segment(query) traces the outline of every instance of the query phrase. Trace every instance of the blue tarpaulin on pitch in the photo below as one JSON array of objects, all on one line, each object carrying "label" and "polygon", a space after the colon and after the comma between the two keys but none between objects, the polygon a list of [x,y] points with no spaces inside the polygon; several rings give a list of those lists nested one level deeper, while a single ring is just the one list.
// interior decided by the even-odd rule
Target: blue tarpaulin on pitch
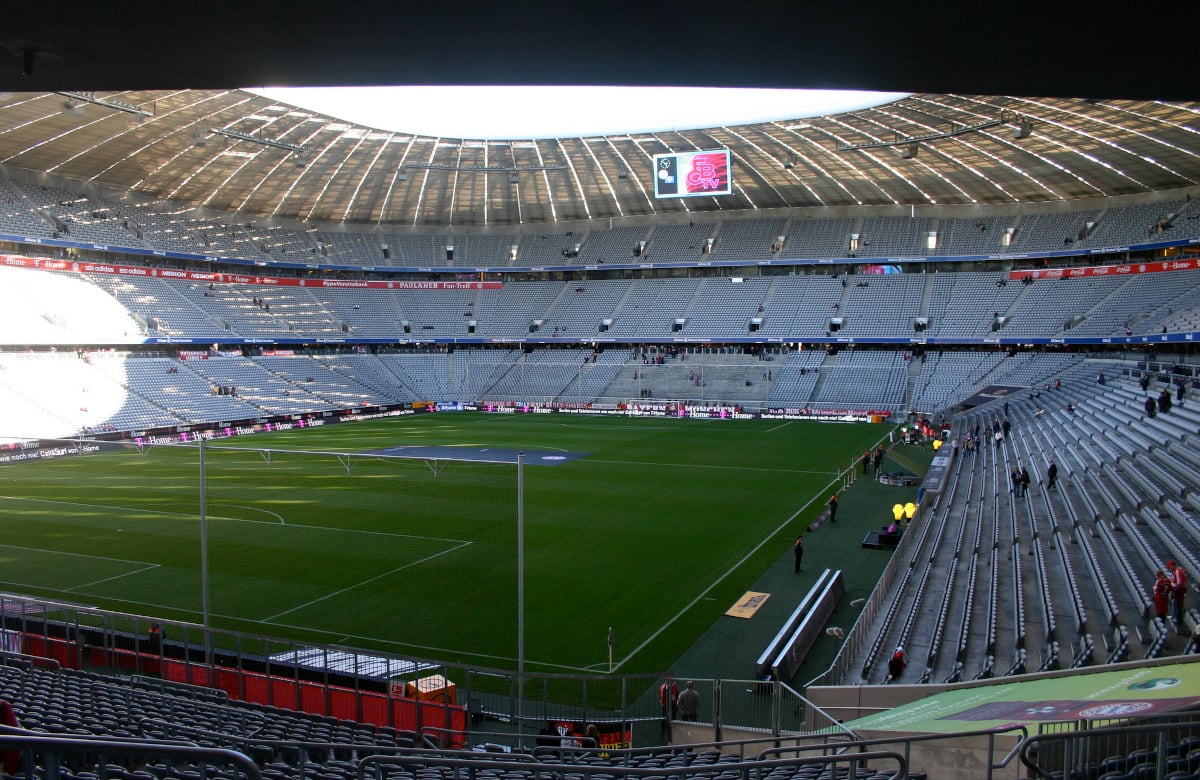
[{"label": "blue tarpaulin on pitch", "polygon": [[[516,464],[521,450],[484,447],[450,446],[425,446],[416,445],[394,447],[371,451],[369,454],[385,456],[426,460],[449,460]],[[530,465],[559,465],[585,456],[589,453],[559,451],[525,450],[525,464]]]}]

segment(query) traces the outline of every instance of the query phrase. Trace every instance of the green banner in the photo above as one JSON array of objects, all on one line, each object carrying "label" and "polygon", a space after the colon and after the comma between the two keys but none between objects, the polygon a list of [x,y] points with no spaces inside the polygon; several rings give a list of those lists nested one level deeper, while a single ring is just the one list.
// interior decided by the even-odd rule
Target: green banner
[{"label": "green banner", "polygon": [[949,691],[843,724],[856,731],[879,730],[950,733],[1049,721],[1129,718],[1200,705],[1200,663],[1182,663],[1137,669],[1072,675],[1025,682],[1002,683]]}]

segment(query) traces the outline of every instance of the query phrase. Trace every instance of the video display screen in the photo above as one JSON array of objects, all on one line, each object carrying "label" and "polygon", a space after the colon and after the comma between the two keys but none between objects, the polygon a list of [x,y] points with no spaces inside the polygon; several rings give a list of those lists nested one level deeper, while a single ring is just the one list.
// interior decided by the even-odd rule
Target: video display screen
[{"label": "video display screen", "polygon": [[655,176],[654,185],[654,196],[661,198],[706,196],[731,194],[731,174],[729,149],[710,151],[684,152],[654,155]]}]

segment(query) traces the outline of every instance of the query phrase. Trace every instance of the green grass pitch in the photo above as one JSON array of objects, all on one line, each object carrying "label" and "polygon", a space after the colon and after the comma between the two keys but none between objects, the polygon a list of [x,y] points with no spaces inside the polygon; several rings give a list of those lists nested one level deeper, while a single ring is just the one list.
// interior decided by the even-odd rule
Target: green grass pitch
[{"label": "green grass pitch", "polygon": [[[614,630],[613,658],[618,672],[654,672],[668,667],[788,546],[793,536],[821,510],[842,469],[887,432],[883,426],[766,421],[719,421],[441,413],[227,439],[207,445],[205,460],[210,619],[214,627],[512,669],[517,657],[517,471],[513,465],[300,454],[293,451],[362,453],[403,444],[578,451],[588,456],[555,466],[524,468],[526,656],[529,671],[607,672],[608,628]],[[199,453],[195,447],[149,448],[0,467],[0,588],[166,619],[201,622]]]}]

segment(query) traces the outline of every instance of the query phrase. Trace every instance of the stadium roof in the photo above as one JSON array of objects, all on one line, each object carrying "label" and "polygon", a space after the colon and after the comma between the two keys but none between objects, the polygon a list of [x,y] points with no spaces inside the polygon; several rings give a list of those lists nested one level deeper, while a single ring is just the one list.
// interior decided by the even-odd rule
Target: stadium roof
[{"label": "stadium roof", "polygon": [[[15,92],[0,99],[0,163],[248,216],[362,224],[462,226],[814,206],[992,204],[1058,201],[1170,190],[1200,184],[1200,102],[1186,68],[1156,59],[1106,56],[1130,31],[1094,16],[1078,40],[1063,37],[1080,23],[1071,4],[1007,5],[996,19],[964,14],[962,6],[865,7],[854,13],[835,3],[651,4],[633,11],[582,3],[548,7],[457,4],[443,8],[362,2],[347,8],[285,5],[269,0],[216,16],[193,7],[97,8],[56,15],[21,6],[8,15],[0,52],[0,88],[61,92]],[[236,89],[245,84],[367,84],[377,83],[579,83],[834,87],[922,92],[883,106],[813,119],[602,137],[484,141],[386,132],[302,110]],[[651,159],[658,152],[730,148],[735,186],[731,195],[666,201],[652,196]]]},{"label": "stadium roof", "polygon": [[[159,198],[257,217],[276,217],[319,222],[432,226],[537,223],[565,220],[772,208],[869,205],[1002,204],[1064,200],[1151,192],[1200,185],[1200,104],[917,94],[882,106],[819,118],[680,131],[580,138],[473,141],[379,131],[235,90],[189,90],[104,93],[18,93],[0,109],[0,162]],[[656,199],[653,193],[653,155],[666,152],[729,148],[733,156],[733,194],[719,197]],[[927,139],[890,146],[899,139]]]}]

